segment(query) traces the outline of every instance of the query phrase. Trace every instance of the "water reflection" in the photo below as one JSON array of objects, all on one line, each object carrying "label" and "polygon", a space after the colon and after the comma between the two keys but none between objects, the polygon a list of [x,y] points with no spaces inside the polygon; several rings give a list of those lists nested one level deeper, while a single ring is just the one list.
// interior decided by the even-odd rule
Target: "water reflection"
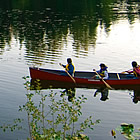
[{"label": "water reflection", "polygon": [[63,49],[68,46],[68,43],[71,42],[71,47],[73,47],[75,57],[78,57],[80,55],[85,55],[88,53],[89,47],[95,47],[97,38],[97,29],[99,25],[102,29],[104,28],[107,34],[111,30],[110,26],[114,23],[120,18],[124,18],[128,19],[129,23],[133,24],[136,18],[139,18],[139,2],[131,1],[127,1],[119,0],[115,2],[112,0],[111,1],[93,0],[86,1],[82,0],[80,2],[70,1],[66,2],[60,1],[55,4],[47,0],[43,0],[34,2],[33,0],[18,2],[14,1],[2,0],[0,3],[0,50],[0,55],[5,51],[4,47],[8,44],[10,46],[12,42],[11,41],[12,36],[17,40],[19,40],[21,46],[24,45],[26,49],[25,57],[28,63],[39,64],[46,62],[53,63],[63,53]]},{"label": "water reflection", "polygon": [[68,83],[56,81],[40,80],[31,79],[31,83],[30,81],[31,85],[30,86],[32,90],[41,89],[41,90],[44,89],[56,89],[61,88],[59,89],[64,89],[61,94],[60,96],[67,95],[68,97],[68,101],[72,101],[73,97],[75,97],[76,87],[75,83]]},{"label": "water reflection", "polygon": [[100,94],[101,92],[101,98],[100,99],[101,101],[105,101],[109,99],[108,97],[109,91],[109,89],[107,88],[99,88],[95,91],[94,96],[95,98],[99,92]]},{"label": "water reflection", "polygon": [[70,103],[75,96],[76,89],[74,88],[66,88],[62,93],[60,96],[62,96],[66,94],[68,97],[68,101],[70,101]]},{"label": "water reflection", "polygon": [[[76,89],[78,88],[95,89],[95,93],[93,95],[94,98],[100,96],[100,100],[103,101],[107,101],[111,98],[109,98],[109,92],[110,94],[112,90],[110,90],[106,87],[105,86],[103,87],[96,87],[95,85],[81,84],[70,83],[55,81],[42,80],[36,81],[35,79],[31,79],[31,86],[33,90],[34,90],[38,88],[38,83],[39,85],[41,90],[52,89],[63,89],[62,94],[60,96],[66,95],[68,96],[68,100],[70,101],[75,97]],[[120,90],[125,91],[127,90],[131,92],[132,93],[129,93],[133,102],[136,104],[140,101],[140,87],[138,86],[131,86],[127,85],[129,86],[122,86],[114,88],[113,90]]]},{"label": "water reflection", "polygon": [[138,90],[133,90],[131,94],[130,92],[130,95],[132,99],[132,100],[136,105],[140,100],[140,89]]}]

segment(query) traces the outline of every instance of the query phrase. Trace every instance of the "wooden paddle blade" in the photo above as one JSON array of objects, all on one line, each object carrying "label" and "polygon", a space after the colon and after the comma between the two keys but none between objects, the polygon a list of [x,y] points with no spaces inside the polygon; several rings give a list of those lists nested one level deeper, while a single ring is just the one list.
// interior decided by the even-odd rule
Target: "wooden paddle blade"
[{"label": "wooden paddle blade", "polygon": [[76,83],[75,79],[69,74],[67,70],[65,70],[66,72],[73,81],[75,83]]},{"label": "wooden paddle blade", "polygon": [[112,89],[113,89],[109,84],[102,79],[102,80],[106,86],[107,88]]}]

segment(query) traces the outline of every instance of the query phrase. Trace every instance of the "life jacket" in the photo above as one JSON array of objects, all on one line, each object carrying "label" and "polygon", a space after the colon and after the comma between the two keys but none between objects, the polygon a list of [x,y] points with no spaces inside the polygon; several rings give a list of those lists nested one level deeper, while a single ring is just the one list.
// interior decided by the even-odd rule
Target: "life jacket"
[{"label": "life jacket", "polygon": [[[66,70],[69,71],[70,69],[69,68],[70,64],[67,64],[66,66]],[[75,67],[71,62],[71,64],[73,67],[73,74],[75,71]]]},{"label": "life jacket", "polygon": [[105,73],[104,75],[105,71],[102,71],[100,74],[101,77],[105,77]]},{"label": "life jacket", "polygon": [[135,68],[134,67],[133,72],[136,77],[140,77],[140,66],[139,66]]},{"label": "life jacket", "polygon": [[105,71],[107,71],[107,67],[103,68],[105,69],[100,69],[99,73],[101,77],[105,77],[105,73],[104,75]]}]

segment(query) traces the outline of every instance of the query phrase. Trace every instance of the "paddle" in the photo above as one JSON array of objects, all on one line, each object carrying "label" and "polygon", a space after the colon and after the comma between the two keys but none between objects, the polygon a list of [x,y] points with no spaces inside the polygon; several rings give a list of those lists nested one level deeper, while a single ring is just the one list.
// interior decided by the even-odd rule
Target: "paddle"
[{"label": "paddle", "polygon": [[94,70],[95,72],[104,83],[105,84],[107,88],[112,89],[113,89],[104,79],[100,76],[96,70]]},{"label": "paddle", "polygon": [[122,74],[129,73],[129,71],[132,71],[134,69],[129,69],[129,70],[121,72]]},{"label": "paddle", "polygon": [[64,68],[61,63],[58,64],[61,66],[65,69],[65,71],[68,75],[73,81],[75,83],[76,83],[75,79],[70,75],[68,71]]},{"label": "paddle", "polygon": [[123,74],[129,73],[126,71],[122,71],[124,72],[120,72]]},{"label": "paddle", "polygon": [[118,73],[117,72],[117,77],[120,81],[120,77]]}]

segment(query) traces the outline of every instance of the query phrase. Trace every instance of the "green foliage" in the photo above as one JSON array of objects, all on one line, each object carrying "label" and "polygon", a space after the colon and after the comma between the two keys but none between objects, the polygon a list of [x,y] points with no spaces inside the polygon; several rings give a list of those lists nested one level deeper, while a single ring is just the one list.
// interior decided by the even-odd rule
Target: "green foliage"
[{"label": "green foliage", "polygon": [[[70,139],[78,140],[82,139],[87,140],[89,139],[86,135],[80,134],[83,133],[85,129],[89,129],[93,130],[94,125],[100,122],[100,120],[96,120],[94,123],[92,120],[92,116],[87,117],[80,125],[79,122],[79,118],[82,114],[81,107],[82,104],[86,102],[87,98],[83,95],[77,98],[75,96],[71,102],[68,102],[66,96],[60,96],[58,99],[58,93],[54,93],[50,88],[49,93],[50,94],[44,94],[44,92],[40,90],[41,86],[38,79],[37,82],[37,90],[31,90],[30,83],[28,79],[30,77],[24,77],[25,82],[24,84],[27,91],[26,98],[27,96],[27,101],[24,105],[20,106],[19,107],[19,111],[25,111],[27,114],[28,121],[29,137],[28,139],[41,140],[53,140],[51,139],[58,140],[72,140]],[[5,131],[10,128],[12,132],[16,127],[18,128],[20,123],[22,122],[21,119],[17,119],[18,123],[16,122],[12,125],[4,125],[0,127],[4,129],[2,130]],[[37,102],[37,103],[33,100],[36,96],[39,97],[39,102]],[[76,127],[75,123],[79,123],[79,127]]]},{"label": "green foliage", "polygon": [[123,136],[128,140],[138,140],[140,137],[140,129],[135,130],[137,129],[135,129],[133,124],[122,123],[118,128],[115,129],[119,131],[120,131]]},{"label": "green foliage", "polygon": [[2,125],[4,126],[0,126],[1,130],[2,128],[4,132],[8,129],[10,129],[11,133],[12,132],[16,129],[21,130],[22,129],[22,125],[20,125],[23,121],[23,119],[18,118],[14,120],[14,124],[13,125],[7,124]]}]

